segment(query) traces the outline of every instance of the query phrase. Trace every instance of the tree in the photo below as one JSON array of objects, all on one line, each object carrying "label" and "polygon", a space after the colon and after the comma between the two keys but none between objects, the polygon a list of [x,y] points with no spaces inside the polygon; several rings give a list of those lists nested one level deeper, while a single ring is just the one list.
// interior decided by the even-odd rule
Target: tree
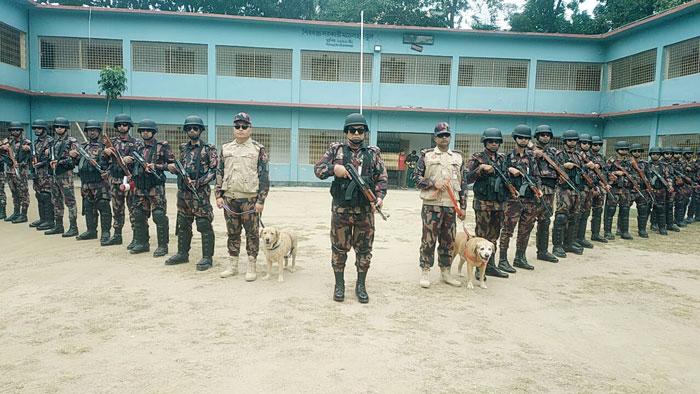
[{"label": "tree", "polygon": [[127,79],[125,75],[125,70],[120,66],[111,67],[109,66],[102,69],[100,73],[100,77],[98,81],[98,94],[104,94],[107,100],[107,104],[103,128],[105,131],[109,112],[109,108],[111,100],[116,100],[123,92],[127,90]]},{"label": "tree", "polygon": [[511,14],[509,20],[512,31],[527,32],[557,33],[565,29],[567,22],[565,18],[565,5],[563,0],[528,0],[522,12]]}]

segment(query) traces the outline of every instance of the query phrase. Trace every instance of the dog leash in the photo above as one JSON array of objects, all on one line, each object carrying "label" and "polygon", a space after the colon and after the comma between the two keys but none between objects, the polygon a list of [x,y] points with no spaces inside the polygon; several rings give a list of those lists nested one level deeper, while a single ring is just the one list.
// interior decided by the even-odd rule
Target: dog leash
[{"label": "dog leash", "polygon": [[[243,212],[235,212],[225,203],[222,207],[224,210],[233,215],[238,216],[239,216],[256,213],[255,209],[251,209]],[[259,215],[258,218],[259,223],[261,227],[265,228],[265,226],[261,219],[261,215]]]}]

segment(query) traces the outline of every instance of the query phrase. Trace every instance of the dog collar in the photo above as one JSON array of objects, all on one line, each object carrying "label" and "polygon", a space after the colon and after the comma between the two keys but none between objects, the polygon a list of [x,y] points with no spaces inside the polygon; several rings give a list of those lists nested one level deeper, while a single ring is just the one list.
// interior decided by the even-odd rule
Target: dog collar
[{"label": "dog collar", "polygon": [[468,260],[474,263],[481,264],[486,264],[487,262],[488,261],[483,261],[479,259],[475,258],[471,258],[467,253],[468,252],[464,251],[464,257]]}]

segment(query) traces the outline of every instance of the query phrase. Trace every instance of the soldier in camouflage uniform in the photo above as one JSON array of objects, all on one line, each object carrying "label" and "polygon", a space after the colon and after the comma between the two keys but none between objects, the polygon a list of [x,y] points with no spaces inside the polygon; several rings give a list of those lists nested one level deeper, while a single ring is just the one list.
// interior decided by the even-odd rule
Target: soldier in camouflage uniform
[{"label": "soldier in camouflage uniform", "polygon": [[[591,138],[592,142],[589,158],[596,166],[600,171],[608,185],[608,189],[601,189],[601,192],[593,196],[591,204],[592,211],[591,224],[591,240],[596,242],[607,243],[608,241],[606,238],[600,235],[600,231],[602,220],[602,216],[604,204],[607,193],[611,191],[610,183],[614,182],[614,175],[609,174],[606,169],[607,167],[604,156],[600,152],[602,148],[603,144],[602,138],[598,136],[592,136]],[[599,182],[603,181],[595,177]]]},{"label": "soldier in camouflage uniform", "polygon": [[[508,274],[500,270],[495,264],[495,256],[503,218],[502,202],[507,198],[507,190],[503,180],[494,167],[499,168],[501,172],[505,171],[505,155],[497,152],[503,140],[501,130],[494,128],[488,128],[482,133],[481,141],[484,145],[485,149],[472,155],[467,164],[467,184],[474,183],[473,189],[474,193],[473,206],[476,221],[475,232],[476,236],[484,238],[493,243],[494,247],[493,253],[487,264],[485,275],[508,279]],[[480,270],[476,270],[477,280]]]},{"label": "soldier in camouflage uniform", "polygon": [[[502,203],[504,216],[500,237],[500,256],[498,266],[500,270],[510,273],[517,272],[510,264],[507,257],[510,239],[513,235],[516,225],[518,226],[518,233],[516,241],[516,251],[513,263],[515,267],[531,270],[535,268],[528,263],[525,254],[531,231],[533,229],[539,208],[536,204],[536,195],[530,187],[527,178],[534,183],[537,190],[541,193],[541,179],[534,152],[527,149],[532,133],[530,127],[526,125],[517,125],[514,130],[512,136],[516,144],[514,149],[506,153],[504,166],[508,169],[508,175],[515,189],[519,191],[517,200],[512,196]],[[537,198],[543,197],[538,194]]]},{"label": "soldier in camouflage uniform", "polygon": [[688,183],[684,178],[686,176],[686,170],[682,156],[683,151],[681,147],[673,146],[673,159],[671,164],[678,177],[677,178],[676,196],[674,206],[674,221],[677,226],[681,228],[686,227],[685,215],[686,207],[688,203],[692,189]]},{"label": "soldier in camouflage uniform", "polygon": [[[116,149],[122,157],[125,165],[129,172],[133,173],[133,158],[129,156],[132,152],[137,150],[143,145],[141,141],[138,141],[129,134],[130,128],[134,126],[131,117],[126,114],[117,114],[114,120],[114,127],[120,135],[112,139],[113,148],[106,148],[104,152],[108,157],[109,165],[109,181],[111,189],[112,201],[114,235],[107,241],[106,245],[121,245],[123,241],[122,236],[122,232],[125,222],[125,206],[129,209],[130,223],[133,232],[134,226],[134,199],[135,193],[133,189],[127,190],[127,186],[132,187],[131,179],[124,180],[126,174],[118,164]],[[133,248],[134,240],[132,236],[132,240],[127,247],[128,251]]]},{"label": "soldier in camouflage uniform", "polygon": [[[333,299],[339,302],[343,301],[345,287],[344,272],[347,255],[351,248],[355,250],[357,270],[358,274],[355,291],[359,302],[366,304],[369,300],[365,286],[365,280],[371,261],[375,227],[374,222],[374,210],[381,207],[387,192],[388,178],[378,146],[366,146],[363,142],[365,134],[369,129],[366,119],[361,114],[353,113],[346,117],[344,127],[347,139],[345,143],[332,143],[327,151],[314,167],[315,175],[320,179],[334,178],[330,191],[333,197],[331,225],[332,265],[335,277]],[[376,201],[372,203],[366,198],[355,182],[351,180],[346,166],[353,166],[368,185],[376,197]]]},{"label": "soldier in camouflage uniform", "polygon": [[153,257],[162,257],[168,253],[169,231],[169,223],[167,215],[167,201],[165,191],[165,176],[164,171],[175,159],[171,148],[167,141],[157,141],[155,135],[158,131],[156,123],[150,119],[145,119],[138,123],[138,130],[144,142],[131,156],[134,160],[138,153],[145,163],[135,163],[133,177],[135,187],[134,214],[134,233],[135,243],[130,251],[131,255],[150,251],[147,213],[151,214],[157,230],[157,247],[153,252]]},{"label": "soldier in camouflage uniform", "polygon": [[567,175],[575,190],[567,183],[558,183],[557,188],[557,203],[552,240],[554,246],[553,251],[554,255],[561,258],[567,257],[566,252],[573,253],[579,255],[583,254],[583,248],[576,243],[580,218],[581,198],[583,188],[582,161],[575,151],[579,138],[578,132],[574,130],[568,130],[563,133],[564,149],[558,151],[555,157],[557,163]]},{"label": "soldier in camouflage uniform", "polygon": [[[554,199],[556,187],[558,179],[558,174],[546,161],[542,156],[546,154],[550,158],[554,158],[557,152],[556,148],[549,146],[553,133],[551,127],[547,125],[538,125],[535,130],[534,136],[536,143],[532,148],[536,156],[535,163],[540,174],[541,187],[544,202],[550,207],[554,207]],[[536,220],[537,224],[536,237],[537,259],[554,263],[558,262],[558,258],[548,251],[551,219],[551,214],[543,205],[537,208]]]},{"label": "soldier in camouflage uniform", "polygon": [[[216,149],[212,144],[207,144],[199,139],[205,128],[203,120],[197,116],[190,116],[185,119],[183,129],[191,140],[180,145],[180,153],[177,159],[185,170],[185,174],[180,174],[175,164],[168,165],[170,171],[178,175],[177,210],[176,234],[178,238],[178,252],[164,263],[170,265],[185,263],[189,261],[189,253],[192,236],[192,224],[194,220],[202,238],[202,257],[195,268],[199,271],[205,271],[212,267],[212,259],[214,251],[215,239],[212,223],[214,216],[210,199],[211,191],[209,183],[215,179],[219,161]],[[192,190],[196,190],[196,195]]]},{"label": "soldier in camouflage uniform", "polygon": [[590,135],[585,133],[580,135],[579,142],[580,149],[576,153],[581,157],[582,163],[585,167],[580,168],[591,181],[590,183],[584,178],[584,186],[582,191],[579,222],[575,242],[580,246],[584,248],[593,248],[593,244],[588,241],[585,236],[588,219],[591,213],[594,198],[605,193],[605,187],[599,179],[597,175],[593,170],[597,165],[592,161],[593,155],[591,149],[593,140]]},{"label": "soldier in camouflage uniform", "polygon": [[[73,175],[73,169],[77,162],[78,154],[76,150],[77,144],[77,140],[69,135],[70,126],[68,120],[62,117],[58,117],[54,120],[53,127],[56,137],[49,150],[53,152],[53,159],[49,162],[51,172],[56,174],[52,178],[52,187],[51,191],[53,202],[55,223],[53,228],[45,232],[46,235],[61,234],[65,238],[78,236],[77,217],[77,204],[75,198]],[[64,233],[63,219],[64,209],[64,204],[68,207],[70,228]]]},{"label": "soldier in camouflage uniform", "polygon": [[651,178],[651,174],[649,170],[649,163],[641,158],[643,151],[643,145],[636,143],[630,146],[631,161],[634,161],[643,174],[641,175],[633,168],[630,173],[636,182],[640,187],[642,196],[635,192],[631,197],[636,206],[638,215],[637,214],[638,234],[641,238],[648,238],[648,234],[646,230],[646,224],[649,217],[652,203],[652,199],[645,187],[645,181],[648,182]]},{"label": "soldier in camouflage uniform", "polygon": [[110,230],[112,217],[110,205],[110,187],[108,179],[106,156],[103,154],[105,146],[100,139],[102,132],[102,127],[97,120],[88,120],[85,125],[88,141],[81,144],[81,148],[89,155],[90,159],[80,156],[78,167],[78,173],[81,180],[82,213],[85,217],[87,230],[76,237],[77,240],[89,240],[97,238],[98,213],[102,231],[100,242],[102,246],[106,246],[110,238]]},{"label": "soldier in camouflage uniform", "polygon": [[694,223],[695,205],[695,194],[698,190],[697,185],[698,183],[696,179],[696,164],[692,158],[693,152],[691,148],[685,147],[683,150],[683,166],[686,176],[692,180],[693,184],[688,185],[688,196],[686,205],[687,215],[685,219],[686,224]]},{"label": "soldier in camouflage uniform", "polygon": [[6,219],[7,215],[6,214],[6,205],[5,182],[5,174],[6,162],[9,161],[9,157],[6,151],[0,149],[0,219]]},{"label": "soldier in camouflage uniform", "polygon": [[673,180],[670,170],[660,159],[662,152],[659,147],[653,147],[649,150],[650,158],[650,162],[648,162],[648,167],[650,174],[649,182],[653,189],[655,200],[656,201],[652,212],[652,223],[655,223],[660,235],[667,235],[666,222],[666,209],[667,199],[670,193],[673,192]]},{"label": "soldier in camouflage uniform", "polygon": [[246,233],[246,250],[248,258],[245,280],[250,282],[257,279],[257,269],[256,264],[259,251],[259,222],[269,190],[270,183],[269,178],[268,157],[263,146],[251,138],[252,130],[251,118],[248,114],[241,112],[234,116],[233,127],[234,140],[222,146],[216,177],[217,181],[215,192],[217,207],[225,209],[224,216],[226,221],[228,236],[227,246],[230,258],[225,263],[226,269],[219,275],[224,278],[238,274],[238,267],[242,227]]},{"label": "soldier in camouflage uniform", "polygon": [[466,202],[467,188],[462,153],[456,150],[449,149],[452,134],[449,124],[445,122],[439,122],[434,129],[435,148],[422,151],[413,174],[414,182],[417,188],[421,190],[420,196],[423,201],[421,213],[422,225],[422,233],[419,264],[422,270],[422,275],[419,283],[422,288],[430,288],[430,270],[434,263],[435,244],[439,240],[438,255],[438,262],[441,272],[441,278],[445,283],[455,286],[461,286],[460,282],[451,277],[450,273],[457,214],[446,188],[451,189],[455,198],[458,199],[461,212],[458,218],[463,221],[466,216]]},{"label": "soldier in camouflage uniform", "polygon": [[682,178],[677,174],[675,173],[673,165],[673,159],[674,147],[664,147],[662,150],[663,157],[661,161],[664,164],[672,178],[671,188],[668,191],[666,202],[666,226],[667,230],[675,232],[681,232],[680,228],[675,224],[674,215],[674,208],[675,202],[678,197],[678,188],[683,182]]},{"label": "soldier in camouflage uniform", "polygon": [[55,225],[54,218],[54,210],[51,192],[51,186],[53,182],[52,171],[49,165],[50,158],[49,149],[54,144],[54,139],[48,135],[48,122],[38,119],[33,122],[31,126],[36,138],[33,143],[34,149],[33,165],[34,169],[33,187],[38,204],[39,214],[39,219],[29,224],[40,231],[52,229]]},{"label": "soldier in camouflage uniform", "polygon": [[[694,189],[694,195],[693,193],[694,203],[694,222],[700,222],[700,187]],[[695,153],[696,157],[694,161],[693,160],[694,166],[694,175],[695,173],[694,181],[698,184],[700,184],[700,148],[698,148]]]},{"label": "soldier in camouflage uniform", "polygon": [[27,222],[27,211],[29,204],[28,185],[27,181],[28,177],[28,167],[31,162],[31,141],[22,137],[23,127],[20,122],[11,122],[8,128],[11,135],[6,144],[3,144],[2,149],[4,149],[8,155],[11,150],[17,163],[17,172],[11,160],[7,166],[6,164],[5,176],[11,191],[16,214],[11,222],[16,224]]},{"label": "soldier in camouflage uniform", "polygon": [[[631,193],[632,185],[625,172],[631,175],[632,167],[627,159],[627,155],[629,150],[629,145],[627,141],[617,141],[615,147],[615,156],[607,159],[607,168],[608,172],[614,174],[617,179],[611,184],[612,188],[612,192],[615,196],[616,202],[609,198],[606,199],[606,206],[604,218],[604,236],[609,240],[614,240],[615,238],[611,231],[613,218],[619,204],[619,209],[618,220],[622,239],[633,239],[629,232],[629,214],[631,202]],[[621,167],[624,171],[620,170]]]}]

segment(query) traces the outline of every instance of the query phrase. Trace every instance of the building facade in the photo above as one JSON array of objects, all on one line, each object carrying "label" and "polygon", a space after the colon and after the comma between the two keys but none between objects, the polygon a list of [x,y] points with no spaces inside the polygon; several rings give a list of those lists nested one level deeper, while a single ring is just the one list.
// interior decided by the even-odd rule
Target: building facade
[{"label": "building facade", "polygon": [[362,93],[363,111],[370,123],[368,142],[380,146],[389,169],[395,169],[399,150],[417,150],[430,146],[433,124],[448,120],[455,132],[454,146],[468,153],[482,149],[478,138],[485,128],[498,127],[508,135],[516,124],[550,124],[558,136],[569,128],[603,137],[610,148],[618,138],[649,145],[675,145],[700,147],[700,0],[695,1],[603,35],[594,36],[480,31],[365,25],[362,64],[360,68],[361,34],[359,24],[99,8],[41,5],[25,0],[0,0],[0,135],[6,135],[5,126],[10,120],[52,119],[60,115],[77,122],[105,118],[106,100],[97,94],[99,71],[105,66],[121,65],[127,72],[128,88],[123,97],[111,104],[108,119],[119,113],[129,113],[135,121],[151,117],[161,126],[158,136],[176,147],[187,138],[180,128],[186,115],[201,116],[207,125],[206,139],[218,146],[232,139],[232,115],[243,110],[251,115],[254,129],[253,138],[264,144],[269,151],[271,178],[277,184],[301,184],[318,182],[311,168],[332,141],[342,140],[343,117],[358,110]]}]

